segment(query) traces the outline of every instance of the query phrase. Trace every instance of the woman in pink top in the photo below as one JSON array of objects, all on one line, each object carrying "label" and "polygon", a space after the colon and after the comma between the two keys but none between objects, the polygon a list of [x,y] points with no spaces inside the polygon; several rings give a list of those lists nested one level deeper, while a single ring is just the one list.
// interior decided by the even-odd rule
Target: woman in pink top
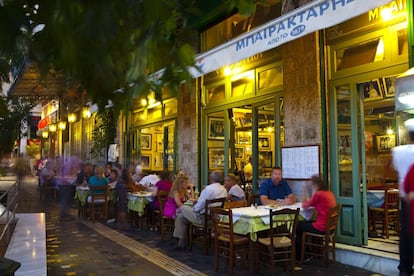
[{"label": "woman in pink top", "polygon": [[296,257],[299,261],[301,255],[301,251],[302,235],[303,232],[308,232],[320,234],[324,234],[326,230],[326,227],[329,209],[336,206],[336,200],[334,194],[330,191],[329,191],[327,186],[323,179],[319,176],[315,175],[311,177],[310,183],[313,193],[312,197],[309,200],[306,196],[306,192],[302,202],[302,207],[305,208],[314,207],[317,215],[315,221],[299,221],[296,232]]}]

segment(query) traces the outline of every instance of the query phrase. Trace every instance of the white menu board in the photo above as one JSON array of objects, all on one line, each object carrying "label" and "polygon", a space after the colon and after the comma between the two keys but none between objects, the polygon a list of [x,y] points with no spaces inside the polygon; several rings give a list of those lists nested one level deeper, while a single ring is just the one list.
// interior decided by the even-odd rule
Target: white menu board
[{"label": "white menu board", "polygon": [[282,174],[283,178],[290,179],[310,179],[312,175],[320,175],[319,164],[319,145],[313,146],[289,147],[282,148]]}]

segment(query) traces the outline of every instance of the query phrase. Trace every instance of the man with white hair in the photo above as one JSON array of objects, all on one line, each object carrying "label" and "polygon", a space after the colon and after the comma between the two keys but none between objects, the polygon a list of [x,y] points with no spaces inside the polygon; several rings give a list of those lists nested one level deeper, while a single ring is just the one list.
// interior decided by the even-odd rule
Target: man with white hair
[{"label": "man with white hair", "polygon": [[181,249],[185,248],[187,233],[188,224],[191,223],[204,224],[205,208],[205,204],[206,200],[216,199],[221,198],[225,198],[227,195],[227,191],[223,185],[223,173],[220,171],[212,171],[209,177],[209,184],[202,190],[197,202],[191,207],[187,205],[183,205],[180,207],[175,220],[175,227],[173,235],[174,237],[178,238],[178,248]]},{"label": "man with white hair", "polygon": [[399,180],[399,190],[401,199],[400,222],[401,227],[400,232],[399,252],[400,258],[400,262],[398,268],[400,272],[400,275],[412,275],[413,271],[413,265],[414,239],[410,232],[410,226],[409,213],[410,207],[404,191],[404,181],[409,169],[414,163],[414,120],[413,118],[403,122],[408,131],[409,136],[409,140],[408,144],[395,147],[392,151],[393,163],[394,169],[398,172]]}]

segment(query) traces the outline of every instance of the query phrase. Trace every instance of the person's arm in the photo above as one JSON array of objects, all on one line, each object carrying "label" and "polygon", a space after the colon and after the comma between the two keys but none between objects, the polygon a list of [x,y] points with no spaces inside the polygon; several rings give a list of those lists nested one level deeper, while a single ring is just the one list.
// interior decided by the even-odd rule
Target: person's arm
[{"label": "person's arm", "polygon": [[205,205],[205,201],[210,198],[210,192],[209,194],[210,189],[207,187],[201,191],[200,197],[199,197],[197,202],[193,207],[193,211],[196,212],[200,212],[204,209]]},{"label": "person's arm", "polygon": [[180,207],[184,204],[182,202],[179,194],[178,191],[175,191],[174,194],[174,200],[177,206]]},{"label": "person's arm", "polygon": [[284,199],[285,206],[286,205],[291,205],[295,203],[296,202],[296,198],[294,194],[292,193],[288,195],[287,198]]},{"label": "person's arm", "polygon": [[153,186],[153,187],[151,195],[152,197],[156,197],[156,196],[158,192],[158,187],[157,186]]},{"label": "person's arm", "polygon": [[276,204],[279,202],[276,200],[269,199],[267,195],[260,195],[260,198],[262,205],[267,205]]}]

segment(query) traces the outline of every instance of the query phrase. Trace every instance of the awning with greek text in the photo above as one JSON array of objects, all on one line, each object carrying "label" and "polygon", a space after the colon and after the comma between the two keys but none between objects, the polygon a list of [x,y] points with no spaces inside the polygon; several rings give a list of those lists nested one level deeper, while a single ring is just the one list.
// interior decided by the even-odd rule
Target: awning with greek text
[{"label": "awning with greek text", "polygon": [[256,54],[266,51],[303,36],[316,31],[333,26],[347,20],[394,1],[386,0],[315,0],[259,27],[211,50],[200,54],[196,56],[196,64],[201,70],[201,72],[192,67],[190,71],[194,78],[199,77],[205,74],[247,58]]}]

